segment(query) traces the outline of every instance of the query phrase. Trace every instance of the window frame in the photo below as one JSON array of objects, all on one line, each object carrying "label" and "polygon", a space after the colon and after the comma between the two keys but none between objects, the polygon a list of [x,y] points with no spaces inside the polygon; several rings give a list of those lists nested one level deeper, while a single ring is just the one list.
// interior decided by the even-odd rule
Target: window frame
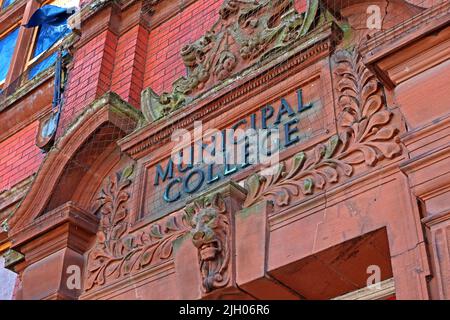
[{"label": "window frame", "polygon": [[[0,40],[2,39],[15,29],[18,28],[20,28],[21,22],[19,21],[12,24],[1,33],[0,34]],[[13,55],[11,56],[11,60],[7,71],[6,74],[5,79],[1,80],[0,81],[0,88],[4,88],[3,87],[9,74],[11,66],[11,62],[16,52],[17,43],[18,39],[16,39],[16,43],[14,47]],[[19,37],[19,33],[17,37],[18,38]]]},{"label": "window frame", "polygon": [[14,0],[11,4],[4,8],[3,9],[3,5],[6,0],[0,0],[0,12],[1,12],[8,9],[13,6],[14,6],[15,3],[19,1],[18,0]]},{"label": "window frame", "polygon": [[[64,40],[68,35],[64,36],[54,43],[51,47],[37,55],[37,56],[32,58],[33,53],[36,47],[38,34],[40,30],[40,27],[34,27],[33,34],[30,43],[29,49],[27,55],[27,57],[24,68],[24,72],[29,72],[33,66],[37,64],[39,60],[42,61],[49,57],[54,53],[55,53],[60,46]],[[47,0],[43,1],[39,8],[41,8],[45,5],[52,4],[50,3],[55,2],[58,0]]]}]

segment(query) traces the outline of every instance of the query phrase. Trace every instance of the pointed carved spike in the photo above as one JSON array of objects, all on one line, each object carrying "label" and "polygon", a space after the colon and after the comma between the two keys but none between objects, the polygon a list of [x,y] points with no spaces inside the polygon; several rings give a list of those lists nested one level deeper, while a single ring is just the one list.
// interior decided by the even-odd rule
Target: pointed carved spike
[{"label": "pointed carved spike", "polygon": [[340,142],[339,136],[337,135],[333,135],[328,141],[326,147],[324,158],[327,159],[331,158]]},{"label": "pointed carved spike", "polygon": [[313,180],[309,178],[308,178],[303,181],[303,191],[305,195],[307,195],[312,194],[312,190],[314,185]]},{"label": "pointed carved spike", "polygon": [[152,225],[150,229],[150,235],[154,237],[159,239],[163,237],[163,235],[161,231],[161,226],[157,224],[153,225]]},{"label": "pointed carved spike", "polygon": [[134,169],[134,165],[132,163],[131,165],[125,168],[123,172],[122,177],[125,179],[129,178],[133,173]]}]

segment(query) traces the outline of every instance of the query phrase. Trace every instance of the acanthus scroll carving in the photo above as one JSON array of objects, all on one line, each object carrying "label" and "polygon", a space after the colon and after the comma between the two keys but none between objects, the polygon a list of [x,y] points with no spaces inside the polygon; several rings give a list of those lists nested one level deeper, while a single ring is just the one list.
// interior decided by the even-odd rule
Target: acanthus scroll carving
[{"label": "acanthus scroll carving", "polygon": [[88,291],[133,273],[158,262],[171,258],[173,253],[173,242],[187,233],[191,232],[193,245],[198,249],[198,254],[203,292],[207,293],[219,288],[225,287],[230,281],[229,267],[230,255],[230,223],[225,203],[220,193],[201,197],[185,208],[185,212],[173,215],[163,219],[137,232],[130,232],[128,217],[129,216],[128,201],[130,197],[129,188],[132,182],[133,166],[130,166],[109,177],[94,204],[93,211],[101,216],[95,244],[88,254],[84,290]]},{"label": "acanthus scroll carving", "polygon": [[156,120],[187,104],[191,100],[190,96],[221,82],[247,67],[266,60],[294,43],[306,34],[320,17],[318,0],[307,0],[308,7],[306,12],[301,14],[296,11],[293,0],[225,0],[219,11],[219,18],[212,28],[196,41],[183,47],[181,51],[181,56],[187,71],[188,76],[177,79],[173,84],[172,91],[158,95],[149,87],[142,92],[141,102],[143,113],[148,121]]},{"label": "acanthus scroll carving", "polygon": [[214,194],[197,199],[191,204],[186,207],[184,218],[187,223],[191,228],[191,232],[193,244],[198,250],[198,256],[202,280],[202,289],[204,293],[212,292],[212,290],[225,287],[230,281],[229,265],[230,257],[230,223],[225,203],[220,193],[214,193]]},{"label": "acanthus scroll carving", "polygon": [[289,205],[293,198],[300,198],[325,188],[329,185],[342,181],[342,177],[350,177],[354,172],[357,165],[373,167],[382,159],[392,159],[402,154],[402,149],[398,135],[400,128],[397,121],[393,121],[394,113],[386,107],[383,90],[380,82],[364,65],[358,52],[354,49],[350,51],[343,50],[336,52],[334,59],[336,66],[334,73],[338,79],[335,86],[338,96],[337,102],[340,112],[338,119],[340,133],[329,138],[329,140],[310,149],[296,154],[289,163],[283,162],[278,165],[273,175],[266,177],[257,174],[250,176],[245,183],[248,193],[243,207],[248,207],[263,199],[273,199],[277,207]]},{"label": "acanthus scroll carving", "polygon": [[184,234],[188,230],[179,216],[171,216],[161,222],[156,223],[145,229],[135,233],[130,233],[128,217],[129,213],[128,202],[130,197],[129,188],[133,171],[133,166],[129,166],[108,179],[95,202],[93,211],[100,214],[100,223],[95,245],[88,254],[87,265],[87,276],[85,284],[85,291],[104,284],[109,280],[117,279],[139,270],[157,261],[168,259],[172,256],[173,249],[172,245],[173,241]]}]

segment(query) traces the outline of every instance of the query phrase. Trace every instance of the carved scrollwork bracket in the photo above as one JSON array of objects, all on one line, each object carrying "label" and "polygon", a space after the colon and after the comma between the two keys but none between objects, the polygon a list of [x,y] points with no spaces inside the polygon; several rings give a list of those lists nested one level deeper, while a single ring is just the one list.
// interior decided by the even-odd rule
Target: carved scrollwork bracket
[{"label": "carved scrollwork bracket", "polygon": [[299,199],[320,190],[324,190],[327,186],[341,182],[346,177],[351,177],[357,167],[373,167],[380,161],[384,159],[392,159],[403,153],[398,134],[401,128],[398,119],[394,120],[395,115],[386,105],[384,93],[381,83],[365,66],[358,52],[354,49],[350,51],[343,50],[336,52],[334,56],[336,81],[335,88],[337,95],[337,107],[339,114],[337,118],[339,133],[331,137],[325,142],[317,145],[310,149],[298,153],[288,162],[283,162],[278,165],[274,175],[263,177],[257,174],[250,176],[244,183],[248,193],[243,207],[248,207],[264,199],[274,200],[276,206],[281,207],[289,205],[293,199]]}]

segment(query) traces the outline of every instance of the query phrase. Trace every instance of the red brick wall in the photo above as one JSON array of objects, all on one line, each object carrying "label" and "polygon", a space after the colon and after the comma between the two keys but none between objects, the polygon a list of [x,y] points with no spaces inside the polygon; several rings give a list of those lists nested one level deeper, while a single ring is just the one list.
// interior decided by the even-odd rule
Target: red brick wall
[{"label": "red brick wall", "polygon": [[111,83],[111,74],[113,69],[117,42],[117,37],[109,31],[104,31],[87,43],[75,53],[73,61],[73,67],[70,72],[68,82],[68,88],[66,92],[65,99],[66,99],[60,125],[60,129],[64,129],[84,107],[109,90]]},{"label": "red brick wall", "polygon": [[120,95],[124,100],[137,107],[140,105],[140,95],[143,88],[144,70],[146,56],[148,37],[148,31],[141,26],[136,26],[120,37],[118,41],[116,52],[114,69],[112,75],[112,83],[111,90]]},{"label": "red brick wall", "polygon": [[36,172],[44,156],[40,149],[35,144],[35,139],[39,123],[35,122],[26,127],[4,141],[0,142],[0,192],[8,189]]}]

